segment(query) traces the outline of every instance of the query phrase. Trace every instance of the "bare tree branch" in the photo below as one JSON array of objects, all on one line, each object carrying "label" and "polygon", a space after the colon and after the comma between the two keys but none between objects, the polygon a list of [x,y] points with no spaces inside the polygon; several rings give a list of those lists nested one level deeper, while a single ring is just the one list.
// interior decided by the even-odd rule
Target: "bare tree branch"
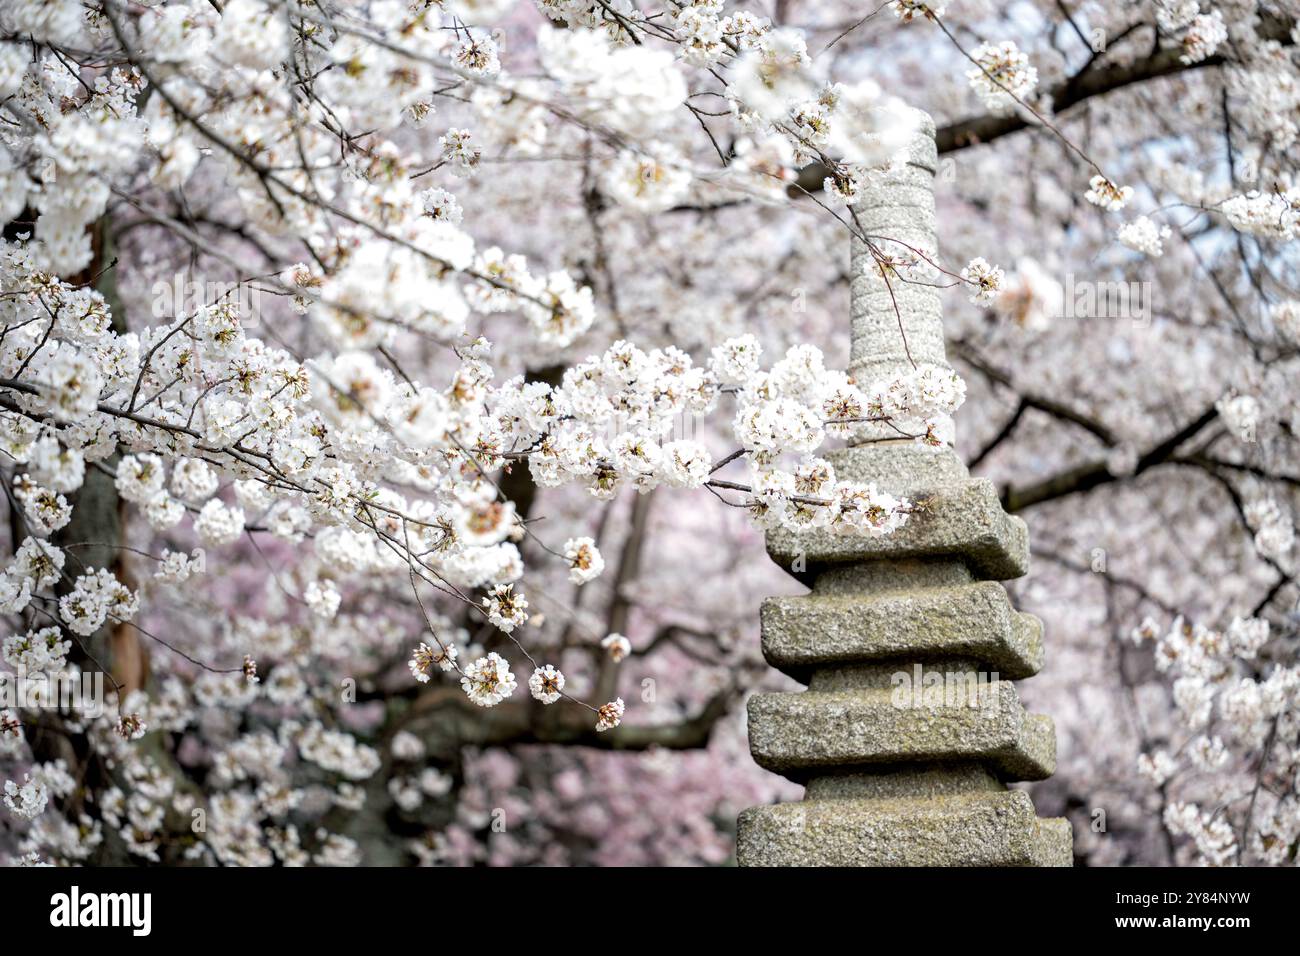
[{"label": "bare tree branch", "polygon": [[[1105,461],[1094,461],[1065,471],[1024,488],[1005,487],[1001,495],[1003,506],[1008,512],[1015,513],[1045,502],[1093,489],[1129,476],[1116,476]],[[1171,434],[1140,456],[1132,477],[1158,465],[1169,463],[1180,446],[1219,416],[1215,407],[1210,407],[1193,421]]]}]

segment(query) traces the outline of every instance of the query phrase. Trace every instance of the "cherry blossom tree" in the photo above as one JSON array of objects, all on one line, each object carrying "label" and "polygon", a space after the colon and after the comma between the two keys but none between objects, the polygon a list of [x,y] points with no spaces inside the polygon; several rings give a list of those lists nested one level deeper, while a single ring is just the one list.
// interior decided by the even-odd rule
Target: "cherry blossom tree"
[{"label": "cherry blossom tree", "polygon": [[[796,585],[762,556],[761,532],[775,526],[883,536],[904,525],[915,503],[837,477],[819,450],[863,436],[943,445],[962,401],[969,463],[1002,483],[1004,505],[1033,523],[1037,565],[1015,596],[1046,619],[1056,650],[1036,692],[1059,720],[1063,765],[1038,802],[1073,815],[1084,861],[1294,863],[1300,832],[1293,506],[1300,299],[1288,246],[1300,226],[1300,187],[1290,180],[1299,97],[1292,4],[1160,2],[740,3],[465,0],[17,0],[0,11],[0,424],[11,553],[0,583],[9,682],[35,695],[0,710],[5,809],[0,849],[20,862],[269,865],[384,863],[725,863],[736,809],[788,791],[749,762],[738,703],[771,676],[754,641],[758,597]],[[960,378],[920,364],[897,381],[855,382],[846,366],[848,237],[864,238],[884,277],[949,288],[949,350]],[[937,116],[944,253],[862,235],[851,203],[916,131],[907,103]],[[44,675],[102,675],[103,712],[63,705]]]}]

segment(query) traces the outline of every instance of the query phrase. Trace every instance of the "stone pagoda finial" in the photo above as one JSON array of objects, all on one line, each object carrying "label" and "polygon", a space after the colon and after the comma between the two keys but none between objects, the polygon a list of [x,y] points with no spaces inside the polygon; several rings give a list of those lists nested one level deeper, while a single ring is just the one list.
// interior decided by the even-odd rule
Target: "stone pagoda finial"
[{"label": "stone pagoda finial", "polygon": [[[1055,770],[1055,736],[1050,717],[1026,713],[1011,682],[1037,673],[1043,658],[1041,621],[1013,609],[999,581],[1022,576],[1029,565],[1025,522],[1005,514],[990,480],[971,477],[950,443],[935,451],[882,430],[858,436],[856,445],[827,454],[840,478],[864,482],[924,504],[898,532],[879,538],[777,530],[768,536],[768,553],[786,568],[804,568],[813,590],[807,596],[770,598],[762,606],[762,649],[768,663],[809,686],[802,693],[756,694],[748,704],[750,748],[758,764],[806,786],[803,802],[748,808],[738,821],[738,862],[747,865],[1071,865],[1073,840],[1067,819],[1038,819],[1028,794],[1007,788],[1007,782],[1045,779]],[[939,291],[884,275],[864,242],[853,238],[851,370],[862,386],[928,365],[946,368]],[[934,256],[937,250],[933,183],[937,162],[932,120],[920,112],[907,163],[866,189],[855,207],[857,219],[880,253]]]}]

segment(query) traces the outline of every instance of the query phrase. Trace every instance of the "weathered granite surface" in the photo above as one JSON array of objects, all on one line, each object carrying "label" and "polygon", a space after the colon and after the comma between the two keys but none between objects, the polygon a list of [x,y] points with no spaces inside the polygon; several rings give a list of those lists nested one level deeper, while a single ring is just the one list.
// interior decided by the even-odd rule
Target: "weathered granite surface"
[{"label": "weathered granite surface", "polygon": [[[809,686],[802,693],[754,695],[748,705],[751,753],[760,765],[806,785],[803,802],[747,809],[738,820],[737,857],[740,865],[996,866],[1072,865],[1072,835],[1066,819],[1038,819],[1027,793],[1007,788],[1008,782],[1045,779],[1055,768],[1055,736],[1050,718],[1025,712],[1012,681],[1036,674],[1043,662],[1042,622],[1013,609],[999,581],[1024,575],[1030,562],[1024,521],[1004,513],[991,482],[971,477],[952,447],[934,450],[866,428],[855,445],[829,454],[839,476],[868,482],[922,504],[903,529],[883,539],[774,531],[767,540],[770,556],[812,587],[807,596],[768,599],[762,608],[762,648],[769,663]],[[929,286],[885,282],[863,241],[853,238],[851,370],[864,383],[908,372],[913,361],[946,367],[939,293]],[[932,257],[937,250],[932,182],[936,165],[932,121],[918,113],[919,130],[906,165],[865,191],[854,210],[865,232],[887,255],[907,249]]]},{"label": "weathered granite surface", "polygon": [[1013,610],[1004,589],[996,582],[974,582],[953,587],[933,587],[919,594],[905,590],[842,595],[821,593],[809,596],[768,598],[762,605],[762,649],[768,663],[807,684],[816,665],[888,660],[904,656],[920,661],[960,658],[978,659],[998,671],[1003,678],[1020,679],[1034,675],[1042,667],[1042,624],[1036,617]]}]

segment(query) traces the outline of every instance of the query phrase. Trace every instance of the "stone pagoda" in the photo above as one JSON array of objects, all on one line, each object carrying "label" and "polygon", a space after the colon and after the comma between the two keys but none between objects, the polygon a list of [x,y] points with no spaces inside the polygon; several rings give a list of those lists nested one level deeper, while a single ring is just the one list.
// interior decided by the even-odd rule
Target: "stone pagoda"
[{"label": "stone pagoda", "polygon": [[[747,708],[751,752],[758,765],[806,786],[803,802],[749,808],[739,817],[737,854],[740,865],[955,866],[1071,865],[1073,836],[1067,819],[1038,819],[1028,794],[1006,784],[1048,778],[1056,765],[1052,719],[1025,711],[1012,681],[1033,676],[1043,664],[1042,622],[1013,608],[1000,581],[1026,574],[1029,556],[1026,525],[1003,511],[991,481],[972,477],[949,443],[937,451],[880,430],[828,455],[840,478],[865,482],[922,504],[901,530],[880,538],[780,531],[768,536],[771,557],[811,584],[811,594],[765,600],[761,614],[762,651],[768,663],[808,686],[804,692],[753,695]],[[864,242],[853,238],[851,372],[861,384],[889,378],[927,364],[947,369],[938,289],[885,277]],[[864,191],[854,209],[863,233],[890,255],[909,247],[931,256],[937,251],[933,187],[937,164],[933,122],[918,112],[919,129],[908,151],[908,162]]]}]

